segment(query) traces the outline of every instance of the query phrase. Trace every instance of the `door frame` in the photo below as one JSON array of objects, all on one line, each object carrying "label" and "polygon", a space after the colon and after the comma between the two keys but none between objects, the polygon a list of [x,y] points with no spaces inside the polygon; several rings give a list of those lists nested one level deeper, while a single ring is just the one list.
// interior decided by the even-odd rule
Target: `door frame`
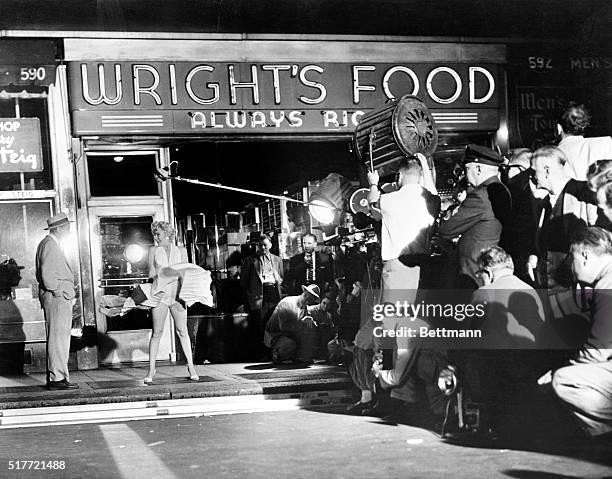
[{"label": "door frame", "polygon": [[[89,148],[85,139],[73,139],[79,144],[83,154],[78,157],[74,164],[77,188],[77,217],[79,237],[79,249],[81,268],[81,281],[83,292],[84,316],[85,324],[95,326],[99,336],[108,334],[106,321],[97,310],[101,293],[99,285],[100,261],[100,243],[97,230],[99,213],[102,212],[111,216],[120,216],[124,211],[126,216],[137,216],[150,215],[157,219],[174,223],[174,213],[172,205],[172,189],[171,182],[162,182],[159,187],[159,194],[155,196],[136,196],[92,197],[90,193],[87,166],[87,156],[104,154],[121,155],[156,154],[158,168],[168,167],[169,161],[169,148],[152,145],[146,147],[134,145],[98,145]],[[170,327],[165,327],[162,342],[168,344],[167,349],[161,346],[157,359],[176,361],[176,352],[174,338],[174,324],[170,318]],[[152,330],[110,331],[115,340],[133,341],[135,334],[142,343],[140,331],[146,331],[149,336]],[[109,361],[104,359],[103,351],[98,351],[98,362],[113,363],[146,360],[146,358],[139,359],[113,358]],[[99,340],[98,349],[102,348]],[[148,347],[148,336],[146,342]]]}]

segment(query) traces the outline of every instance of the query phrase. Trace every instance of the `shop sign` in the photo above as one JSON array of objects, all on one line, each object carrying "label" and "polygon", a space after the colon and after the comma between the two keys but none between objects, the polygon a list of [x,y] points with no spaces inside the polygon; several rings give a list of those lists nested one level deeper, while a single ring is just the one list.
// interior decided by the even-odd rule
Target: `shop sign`
[{"label": "shop sign", "polygon": [[41,136],[40,121],[38,118],[0,118],[0,173],[31,172],[43,171]]},{"label": "shop sign", "polygon": [[[319,132],[352,131],[365,111],[378,107],[386,101],[408,94],[419,96],[439,119],[442,128],[483,129],[496,129],[498,120],[500,75],[496,64],[387,64],[365,63],[359,64],[337,63],[308,64],[238,63],[178,63],[74,62],[69,65],[71,103],[76,134],[146,132],[156,133],[247,132]],[[492,124],[482,123],[493,118]]]},{"label": "shop sign", "polygon": [[547,87],[535,86],[516,86],[515,90],[517,126],[521,144],[529,146],[554,140],[559,113],[565,108],[570,100],[579,101],[584,99],[586,95],[583,89],[575,87],[565,87],[551,86]]}]

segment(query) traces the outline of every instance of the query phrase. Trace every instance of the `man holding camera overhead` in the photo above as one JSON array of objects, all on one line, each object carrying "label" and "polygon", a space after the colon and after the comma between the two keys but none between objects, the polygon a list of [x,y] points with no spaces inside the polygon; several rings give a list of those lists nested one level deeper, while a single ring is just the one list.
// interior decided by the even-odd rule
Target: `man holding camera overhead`
[{"label": "man holding camera overhead", "polygon": [[[399,164],[396,176],[397,191],[381,195],[378,188],[379,176],[377,171],[368,172],[368,181],[370,185],[369,200],[371,215],[374,219],[382,221],[381,236],[381,251],[383,263],[382,284],[384,301],[403,300],[415,300],[405,296],[414,294],[418,287],[420,276],[420,261],[429,252],[430,230],[440,209],[439,199],[429,191],[436,191],[430,169],[425,156],[418,154],[404,159]],[[392,298],[394,290],[396,295],[403,289],[402,297]]]}]

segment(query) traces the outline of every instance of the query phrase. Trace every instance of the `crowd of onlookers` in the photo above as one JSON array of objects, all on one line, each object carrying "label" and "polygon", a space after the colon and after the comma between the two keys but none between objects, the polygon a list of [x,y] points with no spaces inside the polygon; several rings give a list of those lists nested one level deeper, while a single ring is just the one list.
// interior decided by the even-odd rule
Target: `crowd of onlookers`
[{"label": "crowd of onlookers", "polygon": [[[569,104],[558,119],[558,144],[532,149],[513,149],[508,159],[481,145],[467,145],[464,162],[465,177],[458,184],[450,208],[436,192],[433,164],[420,153],[399,163],[395,177],[395,191],[380,194],[378,172],[368,171],[370,214],[377,230],[378,243],[335,249],[334,258],[317,250],[316,236],[307,233],[302,239],[303,252],[291,258],[286,269],[279,257],[271,253],[272,241],[262,235],[257,253],[241,262],[240,281],[255,343],[265,338],[257,357],[275,362],[324,360],[346,365],[362,397],[348,409],[351,414],[392,414],[408,421],[441,420],[449,413],[444,381],[438,388],[438,377],[451,364],[455,365],[465,390],[480,407],[480,428],[489,431],[503,424],[503,418],[519,403],[529,402],[549,386],[552,398],[572,414],[577,424],[593,437],[612,432],[612,310],[612,233],[612,137],[586,138],[582,135],[589,124],[589,114],[582,105]],[[488,305],[485,316],[474,321],[461,321],[459,327],[481,330],[484,343],[468,350],[454,350],[452,342],[438,348],[415,338],[373,334],[377,325],[388,331],[400,331],[407,323],[395,314],[378,323],[372,318],[371,304],[432,301],[432,290],[453,292],[442,296],[447,302]],[[432,329],[434,322],[412,316],[411,323]]]}]

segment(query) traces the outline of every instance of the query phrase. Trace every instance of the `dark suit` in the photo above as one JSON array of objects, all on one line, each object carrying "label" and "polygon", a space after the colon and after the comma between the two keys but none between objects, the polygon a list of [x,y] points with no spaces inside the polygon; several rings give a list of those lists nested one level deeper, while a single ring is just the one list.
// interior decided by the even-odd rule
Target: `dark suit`
[{"label": "dark suit", "polygon": [[502,226],[502,231],[499,243],[501,247],[507,250],[509,244],[512,240],[510,234],[512,219],[512,197],[508,188],[500,180],[497,176],[492,176],[480,184],[486,186],[490,202],[493,210],[494,216],[498,219]]},{"label": "dark suit", "polygon": [[285,284],[288,295],[298,295],[302,294],[301,285],[315,284],[319,286],[321,292],[325,291],[325,284],[333,280],[332,266],[328,255],[314,251],[315,277],[315,281],[307,281],[307,265],[304,253],[292,256],[289,263],[289,268],[285,280]]},{"label": "dark suit", "polygon": [[[251,310],[261,310],[265,301],[264,294],[262,271],[262,258],[259,254],[247,258],[243,263],[241,271],[241,283],[247,295],[248,305]],[[281,294],[281,285],[283,278],[283,268],[281,258],[275,255],[270,253],[272,268],[275,279],[279,297]]]},{"label": "dark suit", "polygon": [[483,183],[479,186],[468,191],[466,198],[453,216],[446,220],[441,222],[438,233],[441,238],[449,240],[461,235],[458,246],[459,275],[468,276],[477,284],[478,258],[482,249],[498,245],[502,229],[501,222],[495,217],[487,189],[487,185]]},{"label": "dark suit", "polygon": [[537,211],[538,223],[535,245],[536,249],[533,253],[539,257],[538,266],[538,273],[541,285],[550,289],[570,287],[574,282],[570,266],[566,259],[574,235],[582,229],[596,224],[598,217],[595,194],[589,190],[586,182],[570,179],[556,199],[554,206],[550,204],[549,197],[540,203]]},{"label": "dark suit", "polygon": [[39,284],[39,298],[45,315],[47,338],[47,368],[50,381],[69,380],[68,362],[70,343],[70,335],[72,324],[72,300],[75,296],[74,275],[67,260],[56,239],[48,235],[39,244],[36,255],[36,278]]},{"label": "dark suit", "polygon": [[530,171],[523,171],[508,181],[509,187],[512,198],[512,216],[508,230],[504,225],[505,247],[506,251],[512,256],[515,268],[514,272],[520,279],[529,283],[533,283],[528,273],[527,266],[528,256],[534,253],[534,245],[538,221],[538,212],[540,208],[541,199],[535,197],[530,187]]},{"label": "dark suit", "polygon": [[248,305],[250,310],[250,318],[249,325],[252,347],[260,352],[264,351],[262,342],[266,324],[271,314],[281,298],[281,287],[283,276],[283,267],[281,258],[270,253],[269,254],[272,266],[272,272],[275,280],[274,284],[264,286],[263,281],[263,270],[262,255],[249,256],[243,263],[241,273],[241,285],[246,293]]}]

